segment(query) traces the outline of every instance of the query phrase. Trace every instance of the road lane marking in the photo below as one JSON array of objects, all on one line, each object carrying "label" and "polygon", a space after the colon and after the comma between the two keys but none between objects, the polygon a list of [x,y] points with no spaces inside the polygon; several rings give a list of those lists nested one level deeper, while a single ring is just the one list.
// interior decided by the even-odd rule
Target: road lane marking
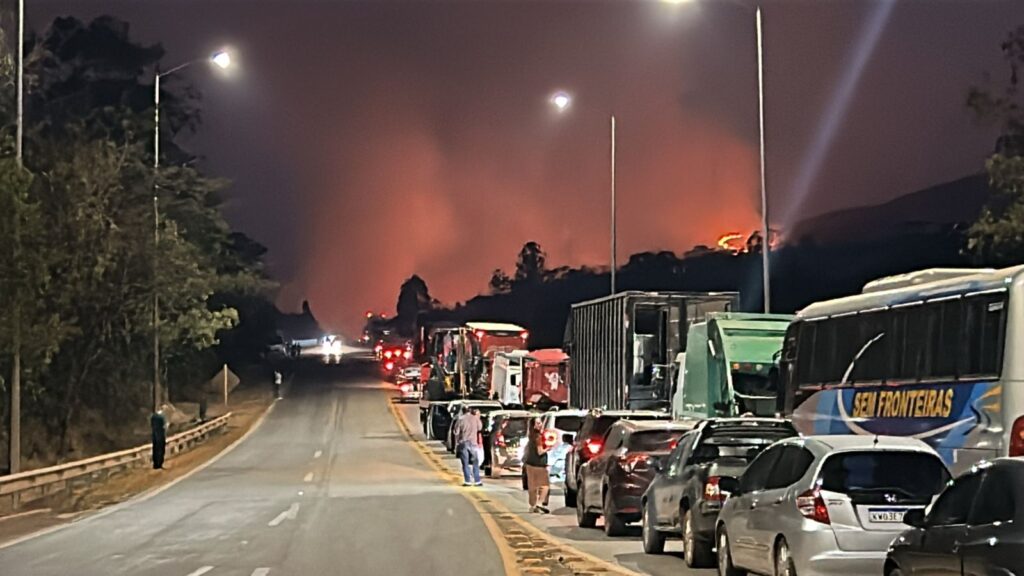
[{"label": "road lane marking", "polygon": [[268,526],[275,527],[282,523],[285,519],[294,520],[297,516],[299,510],[300,504],[296,501],[286,510],[281,513],[268,523]]},{"label": "road lane marking", "polygon": [[307,483],[311,482],[313,480],[314,474],[313,472],[309,472],[304,476],[303,481]]},{"label": "road lane marking", "polygon": [[[558,548],[558,563],[575,570],[576,561],[581,561],[580,569],[587,573],[598,572],[619,576],[641,576],[639,572],[588,553],[530,523],[501,503],[486,497],[483,492],[462,489],[458,492],[476,509],[498,550],[507,576],[519,575],[523,572],[517,567],[519,556],[507,536],[509,530],[498,525],[495,518],[511,521],[520,529],[512,531],[524,536],[532,534],[544,542],[543,547],[552,546]],[[431,448],[428,444],[414,436],[411,427],[393,403],[388,402],[388,408],[410,445],[442,479],[455,486],[462,482],[462,475],[451,470]],[[523,556],[524,565],[531,564],[533,559]]]},{"label": "road lane marking", "polygon": [[316,450],[314,454],[314,459],[318,459],[322,456],[323,452],[322,450]]},{"label": "road lane marking", "polygon": [[37,531],[8,541],[0,544],[0,550],[16,546],[27,541],[50,534],[58,532],[72,526],[79,527],[102,518],[118,511],[149,500],[185,481],[221,460],[255,433],[273,410],[275,403],[271,403],[245,433],[210,459],[167,483],[136,495],[127,500],[102,509],[94,514],[86,515],[78,521],[64,523]]},{"label": "road lane marking", "polygon": [[201,576],[212,570],[215,567],[211,566],[204,566],[188,574],[187,576]]},{"label": "road lane marking", "polygon": [[267,576],[270,572],[270,568],[263,567],[259,568],[258,568],[252,572],[251,576]]}]

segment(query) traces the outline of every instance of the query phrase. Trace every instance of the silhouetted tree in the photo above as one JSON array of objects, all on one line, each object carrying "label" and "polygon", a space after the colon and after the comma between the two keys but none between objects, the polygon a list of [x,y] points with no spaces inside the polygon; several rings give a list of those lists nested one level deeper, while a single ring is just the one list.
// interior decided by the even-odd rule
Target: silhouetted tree
[{"label": "silhouetted tree", "polygon": [[496,268],[493,272],[489,283],[489,287],[492,294],[499,294],[506,293],[511,289],[512,279],[501,268]]},{"label": "silhouetted tree", "polygon": [[429,294],[428,288],[424,280],[417,275],[413,275],[401,285],[397,303],[397,318],[399,332],[404,336],[411,337],[415,329],[416,318],[420,313],[431,309],[433,301]]},{"label": "silhouetted tree", "polygon": [[1011,32],[1001,46],[1009,71],[1008,83],[1000,88],[986,88],[972,87],[968,93],[967,104],[979,120],[999,124],[1001,131],[995,153],[985,163],[993,193],[978,219],[968,231],[968,249],[979,263],[991,265],[1009,265],[1024,261],[1024,85],[1024,24]]},{"label": "silhouetted tree", "polygon": [[546,254],[538,243],[533,240],[524,244],[517,258],[515,279],[517,282],[534,283],[540,282],[543,278],[546,267]]}]

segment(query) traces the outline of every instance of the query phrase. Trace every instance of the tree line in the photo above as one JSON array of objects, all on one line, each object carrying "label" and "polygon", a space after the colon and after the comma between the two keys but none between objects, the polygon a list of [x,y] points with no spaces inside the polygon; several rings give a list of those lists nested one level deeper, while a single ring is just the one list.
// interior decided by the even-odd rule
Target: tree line
[{"label": "tree line", "polygon": [[[154,294],[158,300],[163,382],[169,383],[171,397],[188,394],[188,387],[206,379],[219,361],[214,351],[220,335],[239,327],[240,315],[266,310],[270,284],[263,270],[263,247],[230,227],[219,210],[226,182],[205,174],[191,162],[197,158],[175,144],[175,136],[200,127],[200,96],[193,87],[180,83],[166,84],[161,93],[161,169],[153,169],[153,74],[163,55],[162,46],[134,43],[126,23],[102,16],[90,22],[59,17],[44,32],[29,39],[26,46],[24,168],[15,163],[16,64],[11,37],[0,37],[0,389],[5,423],[9,417],[10,366],[17,346],[21,356],[23,452],[26,461],[46,462],[80,455],[90,433],[92,445],[123,445],[126,431],[143,424],[152,406]],[[159,203],[159,221],[154,219],[154,201]]]}]

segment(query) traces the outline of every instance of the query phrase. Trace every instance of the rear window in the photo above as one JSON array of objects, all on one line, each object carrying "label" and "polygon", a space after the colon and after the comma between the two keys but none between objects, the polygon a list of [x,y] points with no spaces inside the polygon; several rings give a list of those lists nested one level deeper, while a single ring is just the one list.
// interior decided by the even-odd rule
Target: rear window
[{"label": "rear window", "polygon": [[517,418],[513,419],[507,419],[502,422],[501,427],[501,433],[505,436],[525,436],[527,432],[529,419],[527,418]]},{"label": "rear window", "polygon": [[566,415],[564,416],[556,416],[554,425],[556,429],[574,433],[580,429],[584,417],[572,415]]},{"label": "rear window", "polygon": [[634,432],[630,437],[628,441],[628,449],[634,451],[643,451],[647,452],[670,451],[674,448],[678,440],[686,431],[648,431]]},{"label": "rear window", "polygon": [[821,489],[847,494],[858,503],[875,503],[879,504],[894,503],[923,504],[930,503],[933,496],[942,490],[950,477],[948,471],[938,457],[924,453],[902,452],[852,452],[831,456],[825,462],[821,471]]}]

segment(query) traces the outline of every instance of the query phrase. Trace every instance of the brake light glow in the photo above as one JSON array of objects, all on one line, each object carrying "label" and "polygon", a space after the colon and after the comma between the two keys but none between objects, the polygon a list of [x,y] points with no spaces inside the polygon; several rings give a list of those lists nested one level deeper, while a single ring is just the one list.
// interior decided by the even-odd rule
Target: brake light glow
[{"label": "brake light glow", "polygon": [[407,393],[411,391],[412,387],[408,384],[403,384],[399,387],[403,393]]},{"label": "brake light glow", "polygon": [[384,352],[384,357],[390,359],[392,356],[392,352],[391,350],[387,350],[385,351]]},{"label": "brake light glow", "polygon": [[1009,456],[1024,456],[1024,416],[1023,416],[1016,419],[1012,426],[1010,437],[1009,452]]},{"label": "brake light glow", "polygon": [[814,488],[799,495],[796,499],[796,505],[800,513],[805,517],[823,524],[830,524],[830,519],[827,507],[817,488]]},{"label": "brake light glow", "polygon": [[475,332],[475,336],[478,340],[482,340],[485,334],[485,332],[481,330],[479,330]]},{"label": "brake light glow", "polygon": [[412,354],[410,350],[409,352],[408,350],[403,353],[403,357],[406,359],[410,359],[412,358]]},{"label": "brake light glow", "polygon": [[586,441],[584,445],[587,453],[591,456],[595,456],[601,451],[603,442],[598,439],[591,439]]},{"label": "brake light glow", "polygon": [[720,485],[721,476],[710,476],[707,481],[704,488],[704,500],[712,502],[724,502],[729,494],[721,490]]},{"label": "brake light glow", "polygon": [[394,367],[394,362],[388,361],[385,365],[385,369],[389,371],[393,369]]},{"label": "brake light glow", "polygon": [[520,333],[520,338],[525,341],[526,340],[527,340],[529,336],[529,332],[528,331],[524,331]]}]

